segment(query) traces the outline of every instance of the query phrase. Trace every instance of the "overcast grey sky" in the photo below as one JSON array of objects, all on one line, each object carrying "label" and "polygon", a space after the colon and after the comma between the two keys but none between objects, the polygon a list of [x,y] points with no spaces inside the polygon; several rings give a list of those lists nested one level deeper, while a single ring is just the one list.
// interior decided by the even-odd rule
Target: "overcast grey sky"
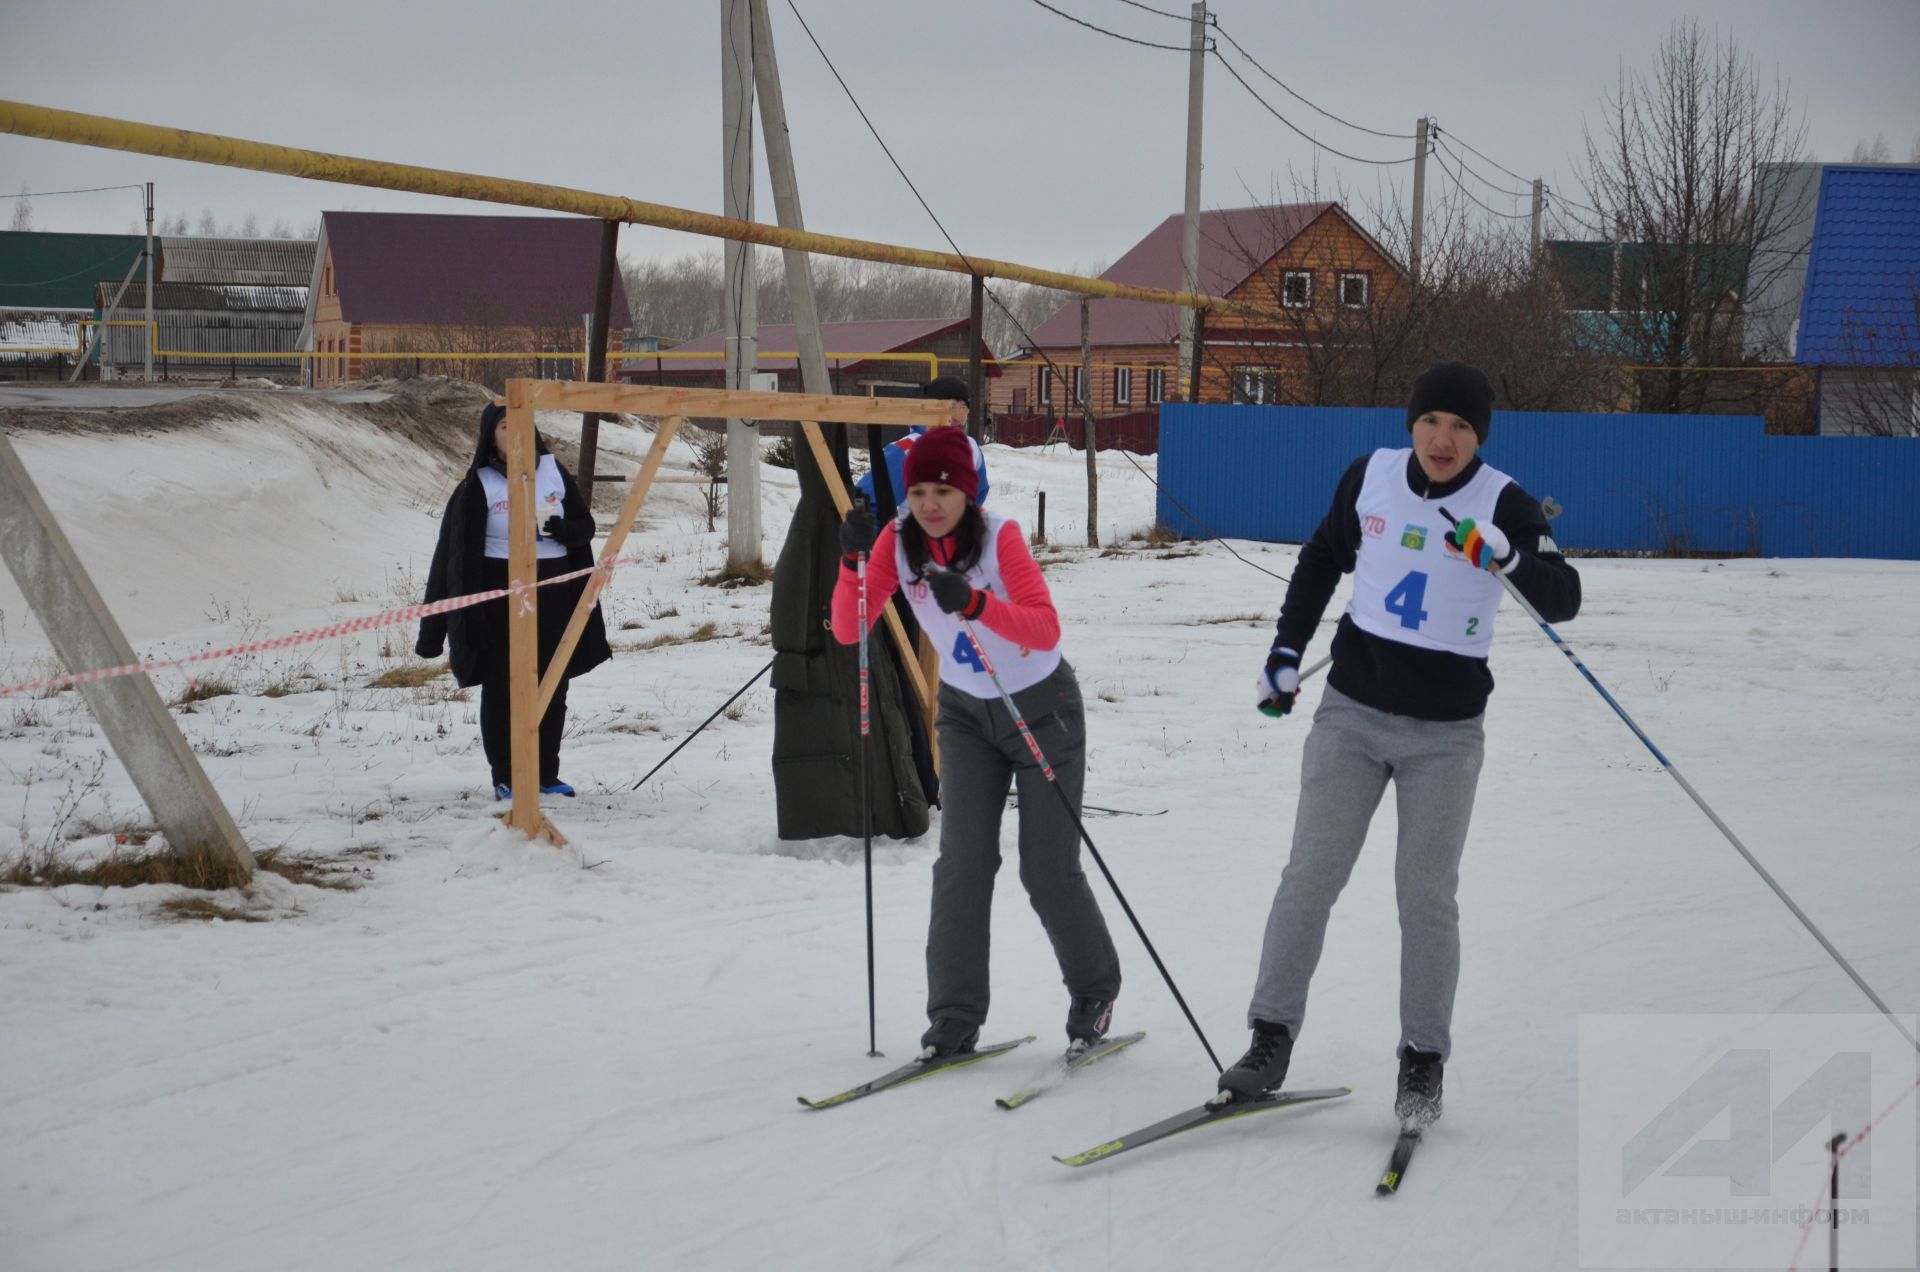
[{"label": "overcast grey sky", "polygon": [[[568,185],[711,212],[721,204],[720,0],[511,3],[428,0],[152,4],[0,0],[0,97],[292,146]],[[1224,0],[1214,10],[1225,30],[1295,91],[1358,125],[1406,134],[1421,113],[1506,167],[1578,195],[1583,121],[1594,121],[1621,68],[1645,69],[1673,20],[1690,16],[1733,38],[1769,76],[1777,72],[1807,116],[1811,156],[1835,161],[1878,133],[1901,161],[1920,143],[1920,1],[1563,4],[1533,0],[1289,4]],[[964,251],[1050,267],[1112,260],[1182,203],[1187,56],[1123,43],[1070,23],[1029,0],[792,0]],[[784,0],[770,0],[808,226],[822,231],[936,248],[941,237],[863,127]],[[486,212],[485,205],[311,182],[0,135],[0,194],[155,180],[161,216],[211,207],[221,221],[310,224],[322,209]],[[1284,188],[1290,168],[1371,196],[1379,180],[1407,184],[1411,165],[1376,168],[1317,152],[1208,62],[1203,207],[1239,206]],[[1368,159],[1408,157],[1412,143],[1349,131],[1289,97],[1223,43],[1223,52],[1278,110],[1323,143]],[[127,192],[36,199],[37,228],[124,232],[138,219],[138,194]],[[1141,40],[1183,44],[1186,26],[1115,0],[1049,0],[1055,7]],[[628,226],[621,247],[627,257],[703,250],[709,240]],[[1524,210],[1524,203],[1474,187],[1495,208]],[[775,219],[762,176],[757,216]],[[1487,164],[1471,160],[1489,179],[1519,185]],[[1185,13],[1185,0],[1151,0],[1157,8]]]}]

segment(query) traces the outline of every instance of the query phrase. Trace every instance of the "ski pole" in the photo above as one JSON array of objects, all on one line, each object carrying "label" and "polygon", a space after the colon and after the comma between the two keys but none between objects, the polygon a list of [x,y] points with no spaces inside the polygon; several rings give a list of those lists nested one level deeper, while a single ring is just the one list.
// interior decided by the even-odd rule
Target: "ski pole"
[{"label": "ski pole", "polygon": [[1052,768],[1012,698],[1001,682],[970,620],[959,616],[970,644],[1044,776],[1073,820],[1079,835],[1096,863],[1217,1071],[1224,1070],[1202,1029],[1090,836],[1078,811],[1060,785]]},{"label": "ski pole", "polygon": [[774,662],[770,659],[768,663],[759,670],[704,721],[629,789],[637,790],[676,755],[765,674],[772,668]]},{"label": "ski pole", "polygon": [[870,1037],[869,1057],[881,1056],[877,1048],[877,1024],[873,903],[872,844],[870,786],[870,722],[867,575],[868,552],[863,549],[857,554],[856,567],[858,590],[858,647],[859,746],[860,750],[859,779],[865,884],[866,936]]},{"label": "ski pole", "polygon": [[[1920,1040],[1907,1030],[1884,1001],[1864,979],[1649,737],[1506,575],[1495,572],[1508,593],[1624,723],[1665,770],[1854,983],[1908,1041],[1920,1051]],[[1456,529],[1459,523],[1442,505],[1440,512]]]}]

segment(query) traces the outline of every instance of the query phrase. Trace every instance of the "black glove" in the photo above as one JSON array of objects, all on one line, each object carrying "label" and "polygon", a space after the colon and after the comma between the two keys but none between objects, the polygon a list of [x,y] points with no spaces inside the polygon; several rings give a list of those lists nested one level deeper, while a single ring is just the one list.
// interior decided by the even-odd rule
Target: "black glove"
[{"label": "black glove", "polygon": [[1277,718],[1288,714],[1294,706],[1300,682],[1299,672],[1300,656],[1295,650],[1275,646],[1269,653],[1258,687],[1258,708],[1263,714]]},{"label": "black glove", "polygon": [[928,572],[927,583],[937,605],[944,613],[958,613],[968,619],[976,619],[985,608],[987,594],[973,588],[964,575],[944,570]]},{"label": "black glove", "polygon": [[860,553],[870,551],[877,535],[873,514],[863,500],[853,505],[839,526],[839,539],[844,555],[850,558]]},{"label": "black glove", "polygon": [[571,547],[590,544],[595,534],[595,524],[589,519],[583,519],[577,522],[569,522],[555,515],[545,522],[542,531],[549,539],[564,546]]},{"label": "black glove", "polygon": [[414,649],[416,656],[424,660],[438,659],[443,651],[444,640],[432,640],[423,632],[417,639]]}]

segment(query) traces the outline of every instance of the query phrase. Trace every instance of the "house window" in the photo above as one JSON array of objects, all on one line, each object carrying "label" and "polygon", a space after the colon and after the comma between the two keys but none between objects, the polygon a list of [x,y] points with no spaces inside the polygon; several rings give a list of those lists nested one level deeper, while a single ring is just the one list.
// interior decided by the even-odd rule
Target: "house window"
[{"label": "house window", "polygon": [[1072,404],[1078,406],[1086,402],[1083,370],[1078,366],[1071,368],[1070,379]]},{"label": "house window", "polygon": [[1309,308],[1312,304],[1312,273],[1307,271],[1287,271],[1283,276],[1282,301],[1285,308]]},{"label": "house window", "polygon": [[1131,368],[1119,367],[1114,370],[1114,401],[1116,405],[1131,404]]},{"label": "house window", "polygon": [[1043,406],[1051,406],[1053,402],[1052,370],[1051,366],[1043,366],[1037,370],[1038,381],[1037,398],[1038,403]]},{"label": "house window", "polygon": [[1344,273],[1339,276],[1339,296],[1341,305],[1346,308],[1366,308],[1369,300],[1369,277],[1362,273]]},{"label": "house window", "polygon": [[1241,365],[1233,367],[1233,402],[1237,404],[1271,404],[1278,401],[1278,373],[1273,368],[1254,366]]},{"label": "house window", "polygon": [[1147,371],[1146,387],[1147,403],[1156,405],[1162,403],[1164,392],[1164,382],[1166,373],[1164,369],[1154,368]]}]

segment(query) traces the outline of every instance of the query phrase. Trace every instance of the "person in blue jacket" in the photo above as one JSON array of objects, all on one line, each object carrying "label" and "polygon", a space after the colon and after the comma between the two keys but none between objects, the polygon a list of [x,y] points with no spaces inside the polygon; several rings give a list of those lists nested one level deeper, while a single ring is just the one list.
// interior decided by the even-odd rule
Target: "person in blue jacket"
[{"label": "person in blue jacket", "polygon": [[[923,386],[923,397],[949,401],[951,409],[943,427],[965,428],[970,408],[970,391],[966,381],[956,376],[939,376]],[[914,442],[926,429],[915,426],[908,435],[886,446],[883,451],[890,481],[891,500],[884,501],[889,509],[904,504],[904,467],[906,454]],[[989,486],[985,457],[979,444],[968,439],[978,480],[977,504],[985,504]],[[866,497],[870,506],[880,508],[883,502],[876,496],[872,472],[868,471],[857,480],[856,486]]]}]

